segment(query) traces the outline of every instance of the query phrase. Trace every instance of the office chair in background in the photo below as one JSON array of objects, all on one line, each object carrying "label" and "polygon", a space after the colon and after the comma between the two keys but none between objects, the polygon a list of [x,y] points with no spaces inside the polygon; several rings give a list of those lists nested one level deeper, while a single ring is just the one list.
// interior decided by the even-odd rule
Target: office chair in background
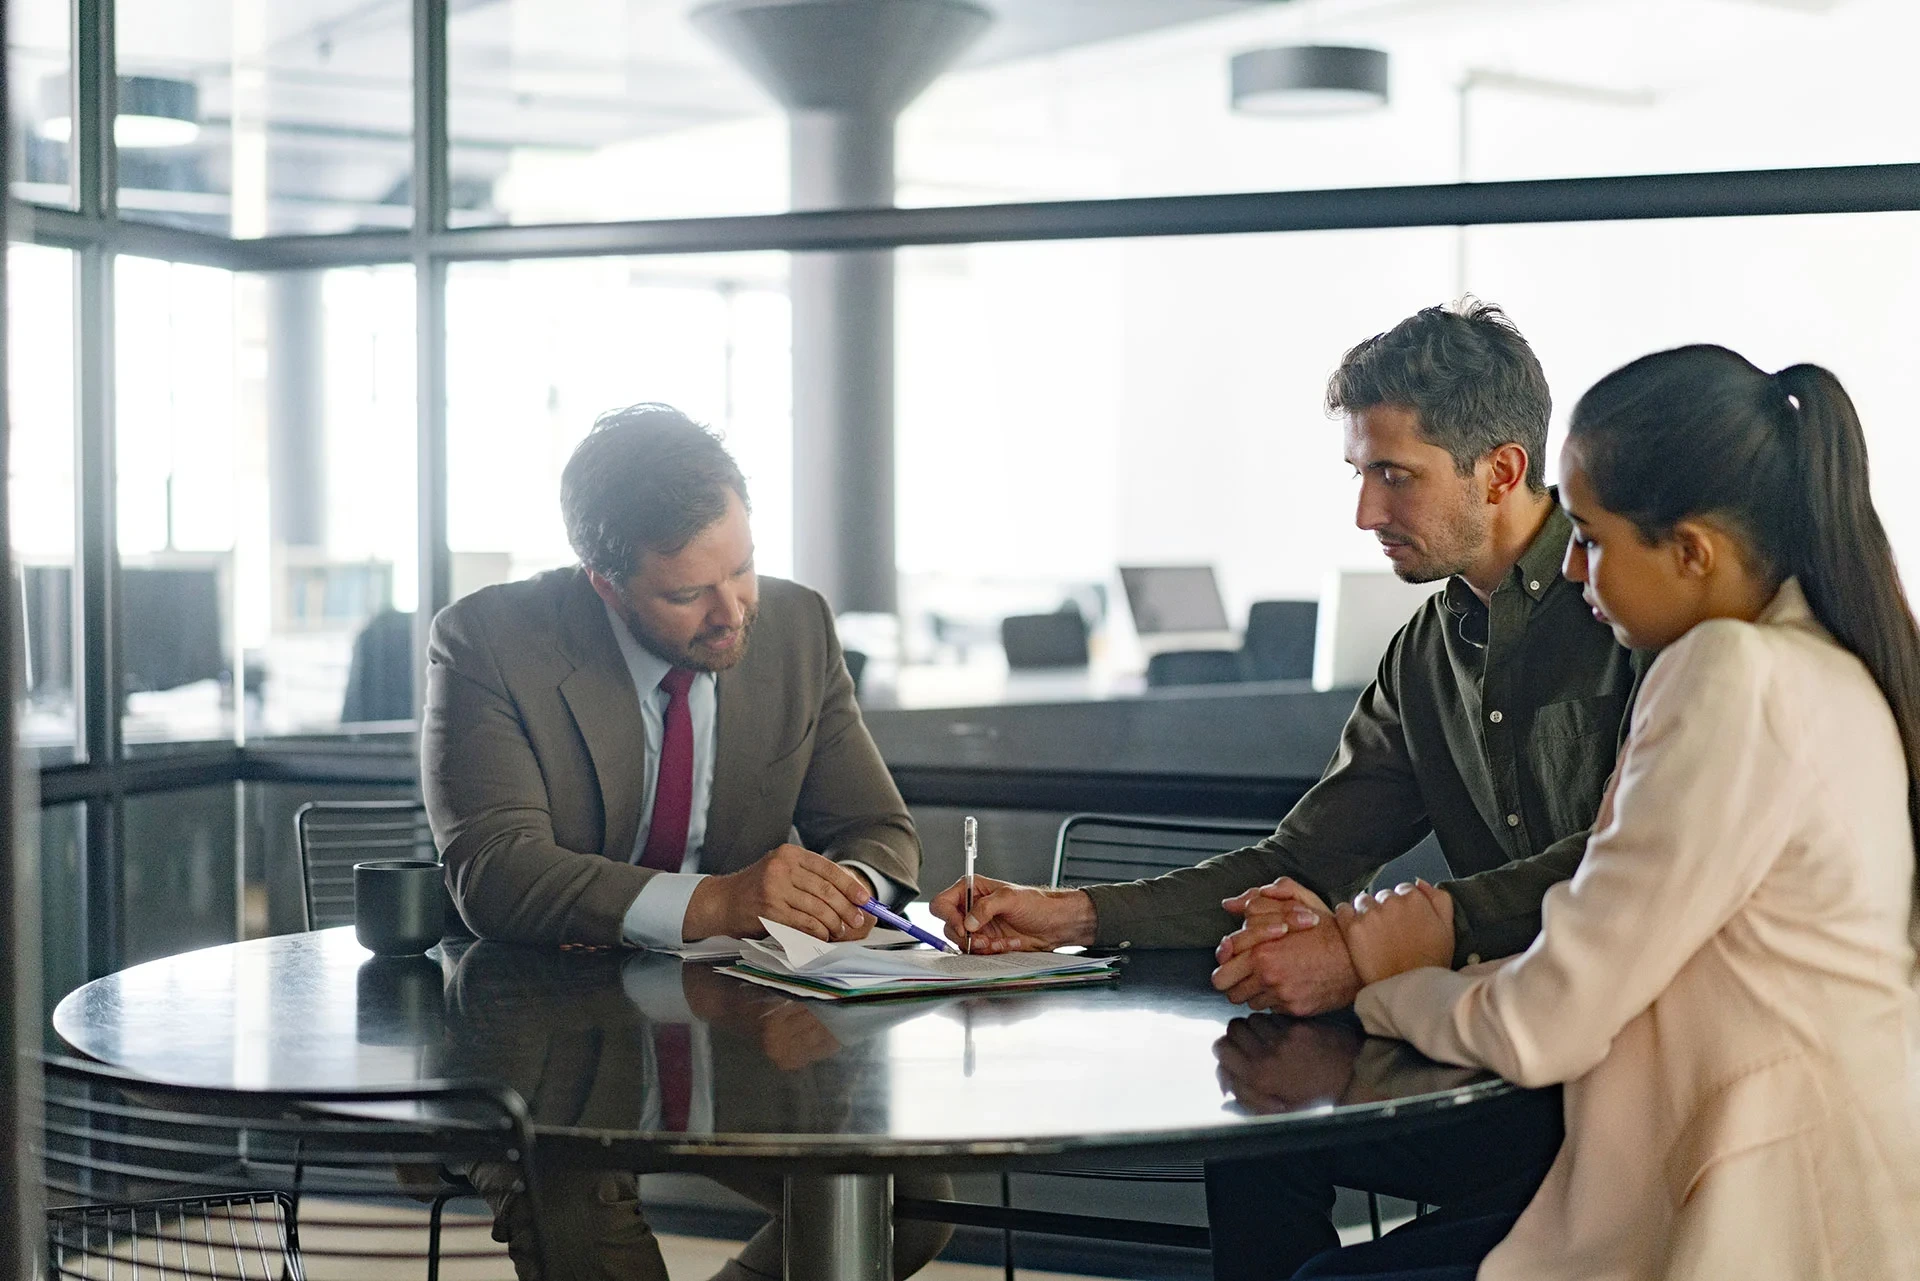
[{"label": "office chair in background", "polygon": [[1243,679],[1240,652],[1221,648],[1220,649],[1171,650],[1152,655],[1149,659],[1146,672],[1146,683],[1149,688],[1237,683]]},{"label": "office chair in background", "polygon": [[1070,602],[1051,614],[1008,616],[1001,623],[1001,637],[1009,668],[1013,670],[1083,668],[1089,665],[1088,626],[1077,605]]},{"label": "office chair in background", "polygon": [[1310,680],[1312,676],[1316,633],[1319,607],[1317,601],[1256,601],[1251,605],[1241,653],[1245,680]]}]

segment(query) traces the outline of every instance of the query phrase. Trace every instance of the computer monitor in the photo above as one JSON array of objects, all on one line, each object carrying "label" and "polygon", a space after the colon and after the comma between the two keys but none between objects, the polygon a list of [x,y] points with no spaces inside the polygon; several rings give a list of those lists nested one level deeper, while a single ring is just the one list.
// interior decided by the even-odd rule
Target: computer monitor
[{"label": "computer monitor", "polygon": [[1120,567],[1120,573],[1137,634],[1144,638],[1167,634],[1226,633],[1231,629],[1213,568],[1205,565]]},{"label": "computer monitor", "polygon": [[1340,570],[1329,574],[1319,607],[1314,648],[1313,685],[1318,690],[1366,686],[1373,678],[1393,636],[1442,583],[1410,584],[1387,572]]},{"label": "computer monitor", "polygon": [[229,669],[222,629],[222,607],[219,568],[215,565],[198,566],[127,566],[122,569],[120,603],[123,620],[123,668],[128,691],[154,691],[174,688],[200,680],[221,678]]}]

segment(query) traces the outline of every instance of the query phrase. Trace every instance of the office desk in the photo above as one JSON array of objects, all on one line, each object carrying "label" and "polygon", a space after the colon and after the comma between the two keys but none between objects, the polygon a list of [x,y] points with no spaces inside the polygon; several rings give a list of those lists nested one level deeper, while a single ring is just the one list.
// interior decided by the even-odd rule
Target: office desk
[{"label": "office desk", "polygon": [[[1345,1025],[1259,1017],[1267,1050],[1225,1087],[1215,1047],[1241,1012],[1208,987],[1206,952],[1133,953],[1119,982],[1057,991],[844,1005],[795,1000],[662,955],[448,942],[440,959],[375,960],[343,928],[214,947],[140,965],[77,988],[54,1011],[54,1028],[79,1053],[157,1080],[242,1087],[346,1087],[472,1076],[512,1086],[528,1100],[544,1160],[700,1173],[755,1167],[787,1178],[789,1274],[812,1277],[879,1277],[885,1269],[892,1170],[1035,1169],[1113,1159],[1253,1155],[1420,1125],[1513,1088],[1486,1073],[1435,1065],[1400,1043],[1367,1039]],[[678,1027],[692,1098],[685,1125],[663,1123],[664,1027]]]}]

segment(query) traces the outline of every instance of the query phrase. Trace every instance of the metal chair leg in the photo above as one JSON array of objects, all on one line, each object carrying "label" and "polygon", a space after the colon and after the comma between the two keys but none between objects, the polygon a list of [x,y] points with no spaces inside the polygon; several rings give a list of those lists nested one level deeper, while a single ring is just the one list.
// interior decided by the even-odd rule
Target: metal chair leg
[{"label": "metal chair leg", "polygon": [[432,1203],[430,1212],[429,1235],[427,1262],[427,1281],[438,1281],[441,1251],[442,1219],[445,1206],[454,1193],[442,1193]]},{"label": "metal chair leg", "polygon": [[[1004,1281],[1015,1281],[1015,1261],[1012,1228],[1002,1228]],[[1010,1173],[1003,1171],[1000,1177],[1002,1202],[1002,1207],[1011,1210]]]}]

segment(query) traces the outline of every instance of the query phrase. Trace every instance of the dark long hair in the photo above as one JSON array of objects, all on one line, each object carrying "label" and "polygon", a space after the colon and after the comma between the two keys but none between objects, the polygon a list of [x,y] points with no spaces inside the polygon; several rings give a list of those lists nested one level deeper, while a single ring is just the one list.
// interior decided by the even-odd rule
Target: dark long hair
[{"label": "dark long hair", "polygon": [[[1600,504],[1633,522],[1643,537],[1657,542],[1683,518],[1710,515],[1734,525],[1766,571],[1778,579],[1797,576],[1813,613],[1836,639],[1862,661],[1889,703],[1902,739],[1909,777],[1908,810],[1920,847],[1920,635],[1895,567],[1892,549],[1870,497],[1866,443],[1854,405],[1837,378],[1823,367],[1800,363],[1771,376],[1727,348],[1699,344],[1645,356],[1608,375],[1583,396],[1573,412],[1569,435]],[[1916,920],[1920,920],[1920,882],[1916,881]]]}]

